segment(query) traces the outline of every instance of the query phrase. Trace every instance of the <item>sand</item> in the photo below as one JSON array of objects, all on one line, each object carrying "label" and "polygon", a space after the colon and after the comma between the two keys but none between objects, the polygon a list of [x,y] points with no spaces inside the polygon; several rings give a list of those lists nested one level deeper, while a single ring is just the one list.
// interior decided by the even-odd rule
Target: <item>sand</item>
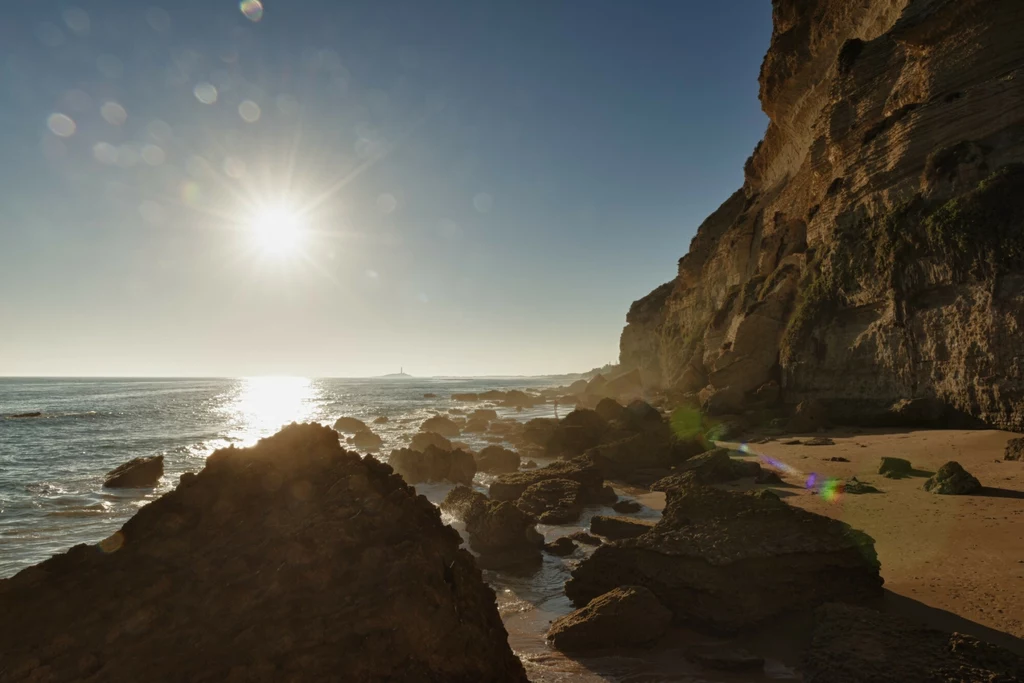
[{"label": "sand", "polygon": [[[1005,432],[976,430],[922,431],[868,430],[830,431],[812,436],[830,436],[836,444],[829,446],[784,445],[791,436],[764,444],[748,445],[753,456],[770,456],[794,469],[782,475],[788,486],[774,489],[790,504],[838,519],[873,536],[886,588],[885,609],[937,627],[967,633],[1024,653],[1024,525],[1024,462],[1003,461],[1005,442],[1020,435]],[[922,489],[927,477],[948,460],[956,460],[986,487],[980,494],[967,496],[935,495]],[[807,476],[847,479],[853,476],[878,488],[881,493],[839,496],[831,501],[805,487]],[[893,481],[876,473],[882,455],[908,458],[916,469],[913,476]],[[831,462],[832,457],[848,458],[849,462]]]}]

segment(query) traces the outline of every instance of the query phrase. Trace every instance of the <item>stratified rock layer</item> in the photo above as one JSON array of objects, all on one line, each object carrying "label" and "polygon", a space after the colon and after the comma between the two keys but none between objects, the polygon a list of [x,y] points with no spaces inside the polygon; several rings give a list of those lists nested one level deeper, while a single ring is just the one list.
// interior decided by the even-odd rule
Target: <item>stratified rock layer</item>
[{"label": "stratified rock layer", "polygon": [[700,226],[674,279],[632,305],[619,346],[623,369],[639,369],[645,385],[690,395],[709,411],[734,413],[774,392],[762,391],[777,381],[785,405],[817,398],[836,421],[887,424],[985,423],[1020,431],[1024,424],[1024,236],[1024,31],[1024,3],[1014,0],[774,0],[774,36],[761,70],[761,105],[771,120],[765,137],[747,164],[745,184]]},{"label": "stratified rock layer", "polygon": [[585,606],[556,620],[548,631],[547,637],[557,649],[565,651],[581,651],[641,645],[655,641],[665,633],[672,620],[672,613],[662,605],[651,591],[641,586],[624,586],[612,590],[592,600]]},{"label": "stratified rock layer", "polygon": [[713,632],[732,632],[759,624],[778,614],[803,610],[832,600],[857,601],[880,596],[882,581],[872,539],[842,523],[789,506],[767,493],[737,494],[695,484],[687,488],[671,488],[667,493],[667,503],[662,520],[652,529],[637,537],[600,546],[573,571],[572,578],[566,585],[566,594],[578,606],[619,585],[640,585],[648,588],[672,611],[678,623]]},{"label": "stratified rock layer", "polygon": [[183,478],[180,487],[141,509],[119,532],[98,547],[81,545],[0,582],[0,681],[178,682],[183,681],[526,681],[524,671],[511,650],[491,592],[455,530],[442,524],[438,511],[383,464],[342,450],[335,431],[316,425],[293,425],[247,449],[221,449],[210,456],[202,472]]}]

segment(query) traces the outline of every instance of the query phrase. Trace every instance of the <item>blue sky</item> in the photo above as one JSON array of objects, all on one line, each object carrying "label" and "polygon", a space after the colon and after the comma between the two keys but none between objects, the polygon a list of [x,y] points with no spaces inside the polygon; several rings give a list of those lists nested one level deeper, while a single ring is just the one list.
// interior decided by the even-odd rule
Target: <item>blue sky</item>
[{"label": "blue sky", "polygon": [[[259,375],[365,376],[394,371],[401,365],[414,374],[531,374],[579,371],[614,360],[628,304],[672,276],[700,221],[742,184],[742,166],[768,123],[757,102],[757,72],[770,38],[770,2],[613,1],[265,0],[260,21],[253,21],[232,1],[12,0],[4,5],[0,43],[0,375]],[[269,215],[287,220],[299,237],[290,247],[254,239]]]}]

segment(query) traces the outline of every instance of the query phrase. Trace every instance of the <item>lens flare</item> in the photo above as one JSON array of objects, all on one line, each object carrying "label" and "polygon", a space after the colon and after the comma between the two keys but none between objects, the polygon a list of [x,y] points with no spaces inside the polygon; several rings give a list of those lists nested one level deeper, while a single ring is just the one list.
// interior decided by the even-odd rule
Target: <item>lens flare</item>
[{"label": "lens flare", "polygon": [[243,15],[251,21],[258,22],[262,19],[264,10],[262,3],[258,0],[242,0],[240,3],[240,8]]}]

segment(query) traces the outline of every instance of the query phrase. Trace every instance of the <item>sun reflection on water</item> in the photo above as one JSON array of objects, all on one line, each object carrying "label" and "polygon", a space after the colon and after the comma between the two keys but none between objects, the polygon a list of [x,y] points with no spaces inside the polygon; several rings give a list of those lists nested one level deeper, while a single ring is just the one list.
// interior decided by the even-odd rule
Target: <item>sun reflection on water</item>
[{"label": "sun reflection on water", "polygon": [[236,430],[232,436],[244,446],[252,445],[259,439],[274,433],[283,426],[292,422],[310,421],[316,406],[317,388],[308,377],[251,377],[242,379],[235,398],[227,408],[236,418]]}]

